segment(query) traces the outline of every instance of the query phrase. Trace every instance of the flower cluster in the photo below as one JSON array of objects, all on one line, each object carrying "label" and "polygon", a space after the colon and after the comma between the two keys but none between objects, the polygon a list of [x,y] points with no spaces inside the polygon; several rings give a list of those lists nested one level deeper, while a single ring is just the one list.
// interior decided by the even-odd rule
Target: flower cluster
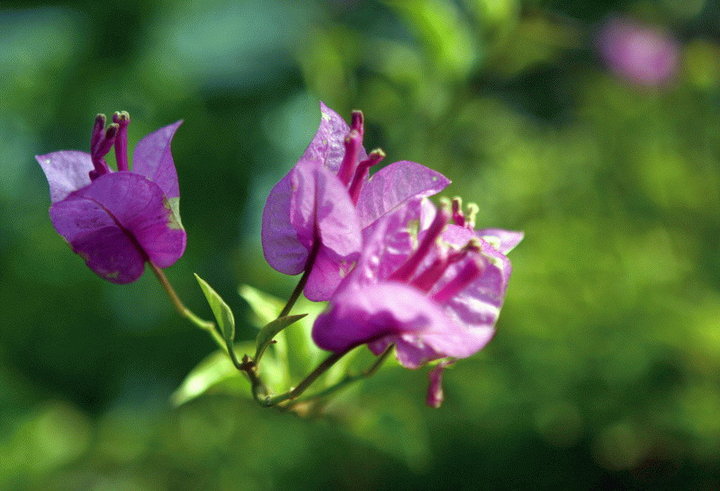
[{"label": "flower cluster", "polygon": [[391,164],[369,177],[369,167],[379,162],[384,152],[376,150],[367,155],[362,147],[363,115],[354,111],[350,127],[326,105],[321,105],[322,119],[317,133],[300,161],[272,190],[266,204],[263,220],[263,245],[266,258],[275,269],[288,274],[304,272],[308,277],[305,295],[312,300],[329,300],[328,310],[318,317],[313,327],[313,339],[319,347],[339,354],[365,343],[377,356],[394,344],[399,362],[407,368],[417,368],[428,362],[441,359],[446,360],[432,372],[428,403],[437,407],[441,402],[440,371],[455,359],[468,357],[484,347],[491,340],[508,283],[511,267],[506,255],[522,238],[522,233],[495,229],[475,230],[476,205],[470,205],[466,215],[459,198],[438,209],[426,198],[445,188],[450,183],[446,177],[417,163],[404,161]]},{"label": "flower cluster", "polygon": [[[114,283],[130,283],[141,276],[148,262],[179,313],[201,328],[209,331],[237,368],[249,377],[255,398],[264,406],[290,404],[321,374],[351,349],[365,344],[379,358],[367,374],[372,374],[393,348],[400,365],[413,369],[437,361],[431,372],[427,403],[436,408],[442,403],[442,371],[457,360],[474,354],[492,339],[512,268],[506,254],[523,239],[522,233],[496,229],[475,229],[477,205],[464,206],[458,197],[437,207],[428,199],[451,184],[445,176],[416,162],[397,161],[370,175],[370,170],[386,157],[380,148],[367,152],[363,145],[364,123],[362,112],[353,111],[350,124],[321,102],[321,121],[315,136],[299,161],[271,190],[263,211],[262,244],[267,263],[284,274],[302,274],[300,282],[280,316],[260,330],[255,356],[235,357],[233,314],[208,283],[200,281],[218,324],[202,320],[184,306],[160,269],[177,262],[185,250],[186,235],[179,218],[179,189],[170,144],[180,121],[145,136],[135,147],[132,170],[127,152],[127,130],[131,119],[126,112],[115,113],[109,125],[104,115],[97,115],[91,136],[90,152],[60,151],[36,157],[48,179],[51,200],[50,217],[57,231],[96,274]],[[303,316],[287,316],[301,290],[312,301],[329,301],[326,311],[316,318],[311,335],[317,346],[333,353],[301,382],[286,394],[272,395],[259,376],[258,365],[265,349],[280,330]],[[114,172],[105,159],[113,148],[117,168]]]}]

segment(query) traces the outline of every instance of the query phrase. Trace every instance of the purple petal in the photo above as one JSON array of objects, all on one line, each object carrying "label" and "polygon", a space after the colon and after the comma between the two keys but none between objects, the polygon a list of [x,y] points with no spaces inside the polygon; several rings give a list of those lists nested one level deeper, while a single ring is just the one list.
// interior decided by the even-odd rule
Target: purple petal
[{"label": "purple petal", "polygon": [[91,159],[90,154],[78,151],[59,151],[44,155],[39,155],[35,157],[41,166],[46,176],[50,190],[51,203],[55,203],[66,198],[67,195],[90,184],[89,172],[94,169]]},{"label": "purple petal", "polygon": [[323,349],[340,352],[361,344],[370,343],[379,349],[379,340],[385,337],[384,344],[391,342],[397,344],[397,355],[400,362],[408,368],[415,368],[430,360],[447,356],[466,357],[472,354],[467,342],[467,330],[457,325],[445,315],[442,309],[423,294],[411,287],[399,283],[385,282],[370,287],[346,289],[337,294],[331,302],[329,310],[319,316],[314,324],[313,337],[316,344]]},{"label": "purple petal", "polygon": [[399,363],[406,368],[415,369],[419,368],[425,363],[445,356],[442,352],[438,352],[429,345],[424,342],[424,337],[405,334],[403,335],[389,338],[389,341],[395,343],[396,347],[396,357]]},{"label": "purple petal", "polygon": [[422,200],[413,200],[385,215],[363,230],[363,252],[358,264],[352,273],[352,282],[357,284],[369,285],[386,278],[402,265],[413,250],[416,245],[419,228],[424,206]]},{"label": "purple petal", "polygon": [[[492,338],[495,332],[494,327],[504,300],[511,268],[510,260],[492,245],[480,238],[481,253],[487,260],[487,264],[481,276],[451,299],[443,304],[446,314],[458,324],[466,327],[468,334],[468,343],[475,347],[475,352],[483,348]],[[471,238],[476,237],[474,232],[466,228],[450,224],[442,234],[442,241],[457,249],[464,247]],[[428,294],[431,296],[439,291],[447,284],[454,279],[471,259],[467,258],[450,266],[442,277],[433,287]]]},{"label": "purple petal", "polygon": [[100,204],[90,200],[72,197],[66,200],[54,203],[50,210],[50,217],[56,229],[72,247],[73,251],[82,257],[90,269],[106,280],[120,284],[133,282],[143,274],[145,258],[142,252],[127,233],[120,227]]},{"label": "purple petal", "polygon": [[[489,272],[494,272],[500,279],[494,282],[496,286],[492,286],[498,307],[502,305],[508,284],[510,275],[512,271],[512,266],[508,257],[496,249],[494,245],[481,239],[481,252],[489,261],[488,267],[482,277],[487,277]],[[490,276],[484,280],[487,285],[491,285]]]},{"label": "purple petal", "polygon": [[[511,270],[511,264],[507,257],[485,242],[481,242],[481,252],[488,260],[487,266],[482,275],[453,298],[444,304],[447,314],[458,323],[467,327],[468,331],[473,333],[478,351],[494,337],[496,322],[503,304]],[[439,281],[434,289],[438,289],[463,267],[464,261],[450,267],[443,280]]]},{"label": "purple petal", "polygon": [[396,283],[381,283],[371,287],[344,290],[336,296],[331,303],[329,310],[319,316],[314,324],[313,337],[317,345],[323,349],[334,351],[343,351],[352,347],[392,335],[400,335],[406,332],[420,331],[434,324],[443,325],[446,320],[442,312],[425,297],[407,286]]},{"label": "purple petal", "polygon": [[276,184],[269,193],[263,212],[261,236],[264,256],[269,265],[278,271],[285,274],[294,275],[304,271],[309,251],[297,238],[297,232],[290,221],[290,214],[292,194],[292,179],[293,169]]},{"label": "purple petal", "polygon": [[[447,309],[443,310],[444,322],[442,326],[437,325],[430,327],[423,332],[418,334],[407,333],[395,340],[397,347],[397,357],[401,364],[408,368],[418,368],[427,362],[435,359],[448,357],[461,358],[466,358],[474,354],[485,346],[491,339],[494,333],[481,332],[477,329],[468,329],[455,321],[452,317],[447,315]],[[431,302],[426,296],[420,296]],[[440,307],[433,303],[434,307]]]},{"label": "purple petal", "polygon": [[372,176],[361,192],[357,207],[362,227],[365,228],[382,216],[412,199],[430,196],[437,193],[451,183],[445,176],[420,164],[408,161],[400,161],[392,164],[382,169]]},{"label": "purple petal", "polygon": [[[340,279],[340,271],[356,260],[362,244],[362,239],[357,217],[346,188],[333,173],[314,162],[301,160],[271,191],[263,211],[262,242],[265,256],[269,264],[277,270],[286,274],[297,274],[304,270],[310,250],[319,238],[320,243],[318,272],[309,278],[309,290],[305,293],[316,298],[329,299],[328,291],[333,291]],[[332,270],[337,275],[337,279],[333,278]],[[322,286],[323,281],[331,282]]]},{"label": "purple petal", "polygon": [[326,247],[321,246],[314,262],[304,290],[305,296],[312,301],[325,301],[330,299],[345,276],[347,276],[355,264],[351,257],[347,259],[333,257],[332,253]]},{"label": "purple petal", "polygon": [[[306,149],[300,160],[305,160],[319,162],[323,164],[329,170],[337,174],[345,152],[344,141],[351,129],[341,116],[320,101],[321,119],[320,124],[314,138]],[[365,150],[361,148],[360,155],[360,160],[364,160],[368,158]]]},{"label": "purple petal", "polygon": [[64,200],[55,204],[51,209],[51,218],[57,230],[86,261],[91,268],[104,278],[120,283],[132,281],[142,274],[142,264],[146,258],[161,268],[168,267],[181,257],[185,249],[186,235],[171,209],[159,186],[140,175],[128,172],[117,172],[100,176],[92,184],[73,193]]},{"label": "purple petal", "polygon": [[420,209],[420,231],[424,231],[428,229],[434,220],[437,210],[434,204],[430,200],[426,198],[422,198],[419,203]]},{"label": "purple petal", "polygon": [[362,245],[362,238],[358,219],[346,188],[333,173],[313,162],[301,161],[296,165],[292,174],[292,188],[290,216],[290,222],[296,230],[298,240],[309,249],[318,238],[327,250],[326,254],[336,262],[356,260]]},{"label": "purple petal", "polygon": [[460,248],[466,245],[471,238],[475,237],[475,233],[471,230],[467,228],[452,224],[448,224],[442,235],[442,241],[448,243],[456,248]]},{"label": "purple petal", "polygon": [[524,236],[523,232],[489,228],[487,229],[481,229],[476,231],[477,236],[492,244],[497,250],[503,254],[507,254],[512,250],[523,240]]},{"label": "purple petal", "polygon": [[132,172],[142,175],[155,182],[168,198],[176,198],[180,196],[177,175],[171,151],[171,141],[182,120],[161,128],[147,135],[137,143],[134,151]]},{"label": "purple petal", "polygon": [[102,176],[94,181],[92,185],[76,193],[79,197],[93,200],[102,205],[127,232],[133,236],[150,261],[162,268],[171,266],[184,253],[186,242],[186,234],[181,224],[177,221],[167,197],[157,184],[136,173],[126,172],[117,172]]},{"label": "purple petal", "polygon": [[387,336],[376,341],[367,344],[369,348],[375,355],[380,355],[390,344],[396,344],[396,357],[400,364],[406,368],[415,369],[419,368],[426,362],[438,359],[443,358],[443,354],[438,352],[423,341],[422,337],[412,334],[405,334],[397,336]]}]

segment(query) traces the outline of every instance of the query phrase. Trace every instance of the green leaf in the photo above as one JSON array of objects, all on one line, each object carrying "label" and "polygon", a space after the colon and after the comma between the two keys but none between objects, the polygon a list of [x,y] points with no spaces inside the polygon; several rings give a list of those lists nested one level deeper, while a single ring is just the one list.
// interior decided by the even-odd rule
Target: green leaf
[{"label": "green leaf", "polygon": [[[281,332],[274,339],[278,342],[272,346],[271,350],[285,370],[286,385],[291,384],[303,377],[319,363],[328,353],[316,347],[312,341],[311,334],[312,326],[316,317],[325,307],[325,303],[311,302],[302,297],[297,302],[294,311],[309,314],[297,322],[296,326]],[[241,285],[238,290],[241,297],[249,304],[254,318],[252,321],[260,328],[274,321],[284,305],[284,301],[248,285]]]},{"label": "green leaf", "polygon": [[238,292],[241,297],[248,303],[255,317],[256,325],[259,328],[268,324],[277,318],[278,313],[282,310],[283,302],[275,297],[248,285],[240,285]]},{"label": "green leaf", "polygon": [[[237,370],[227,358],[225,352],[218,350],[208,356],[192,369],[171,397],[172,403],[178,406],[206,394],[220,394],[238,397],[252,401],[252,393],[250,384],[245,374]],[[283,364],[269,351],[263,358],[262,373],[263,382],[272,387],[286,387],[288,382],[286,378]],[[234,351],[240,353],[251,353],[255,346],[254,341],[243,341],[234,345]]]},{"label": "green leaf", "polygon": [[[242,396],[251,400],[252,396],[249,385],[245,378],[229,361],[225,353],[221,351],[216,351],[207,357],[194,367],[171,397],[172,403],[177,406],[184,404],[208,392],[219,392]],[[252,348],[252,342],[245,342],[235,347],[242,351],[247,351]]]},{"label": "green leaf", "polygon": [[[277,342],[268,349],[262,365],[263,380],[270,371],[277,378],[278,384],[274,385],[266,380],[268,385],[281,391],[298,382],[330,354],[314,345],[311,335],[312,326],[317,316],[325,307],[325,302],[311,302],[301,296],[293,310],[308,314],[298,320],[292,328],[281,331],[273,337]],[[248,285],[241,285],[238,290],[239,294],[250,306],[256,325],[261,328],[274,321],[284,305],[282,300]],[[334,366],[313,386],[314,390],[319,390],[340,380],[346,374],[346,368],[355,357],[355,352],[347,355]],[[272,368],[267,357],[267,353],[272,353],[275,363]]]},{"label": "green leaf", "polygon": [[308,314],[300,314],[281,317],[274,320],[263,327],[258,334],[256,338],[256,351],[254,359],[255,363],[259,363],[260,360],[267,347],[272,343],[274,337],[279,333],[292,324],[306,316]]},{"label": "green leaf", "polygon": [[230,351],[234,340],[235,332],[235,322],[233,312],[216,291],[206,282],[196,274],[194,274],[211,308],[217,323]]}]

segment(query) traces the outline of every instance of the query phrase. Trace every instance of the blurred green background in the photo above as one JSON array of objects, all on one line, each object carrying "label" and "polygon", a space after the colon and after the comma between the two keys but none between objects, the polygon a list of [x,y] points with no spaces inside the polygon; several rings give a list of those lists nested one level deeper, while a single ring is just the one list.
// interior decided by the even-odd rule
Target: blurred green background
[{"label": "blurred green background", "polygon": [[[395,489],[720,487],[720,50],[720,6],[712,0],[582,1],[554,0],[275,1],[95,2],[1,2],[0,15],[0,489]],[[191,273],[198,272],[224,296],[239,318],[241,339],[253,337],[247,306],[235,292],[242,282],[284,298],[295,284],[265,265],[259,245],[260,214],[266,193],[300,156],[319,121],[318,99],[347,116],[353,107],[365,110],[368,148],[382,147],[392,160],[415,160],[439,170],[455,181],[448,193],[480,204],[479,225],[525,230],[526,240],[511,254],[515,269],[496,339],[484,350],[446,373],[446,404],[437,411],[424,406],[426,373],[389,367],[329,407],[329,417],[310,420],[259,408],[243,397],[214,393],[174,408],[169,398],[188,372],[214,349],[210,339],[176,316],[150,273],[133,285],[117,286],[98,279],[55,233],[47,217],[48,188],[34,155],[61,149],[87,149],[94,114],[124,109],[132,114],[131,145],[152,129],[184,118],[172,147],[181,183],[183,220],[189,235],[187,254],[166,272],[188,304],[199,313],[210,315]],[[601,25],[613,15],[626,15],[669,31],[681,45],[677,76],[659,88],[636,86],[610,72],[597,53],[595,38]]]}]

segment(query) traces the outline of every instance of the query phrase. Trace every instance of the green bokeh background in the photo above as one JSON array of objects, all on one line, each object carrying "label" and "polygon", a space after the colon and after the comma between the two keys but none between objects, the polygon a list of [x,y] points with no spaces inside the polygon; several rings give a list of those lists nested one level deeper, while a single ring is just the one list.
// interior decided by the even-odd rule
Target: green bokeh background
[{"label": "green bokeh background", "polygon": [[[225,0],[128,2],[1,2],[0,10],[0,489],[219,489],[620,488],[659,487],[708,489],[720,487],[720,249],[720,7],[713,0],[603,1],[528,0],[302,1]],[[206,316],[210,314],[191,273],[198,272],[224,296],[239,319],[239,337],[252,338],[247,306],[235,292],[243,282],[283,298],[296,281],[272,271],[263,261],[259,241],[260,212],[266,193],[297,159],[318,125],[318,99],[347,116],[354,107],[366,112],[368,147],[382,146],[389,160],[415,160],[439,170],[455,181],[446,196],[459,195],[480,205],[479,225],[525,230],[526,240],[511,254],[515,269],[496,338],[485,350],[446,373],[446,403],[440,411],[424,407],[425,372],[389,367],[329,407],[330,416],[311,420],[259,408],[239,395],[211,394],[175,408],[169,397],[187,373],[215,348],[209,338],[176,316],[151,274],[128,286],[111,285],[95,276],[55,233],[47,217],[48,187],[33,155],[61,149],[86,149],[94,114],[124,109],[131,113],[130,145],[154,128],[184,118],[172,147],[181,183],[183,220],[189,235],[187,253],[167,274],[189,306]],[[662,88],[635,87],[607,72],[596,52],[593,40],[604,19],[621,13],[671,30],[683,45],[676,80]]]}]

